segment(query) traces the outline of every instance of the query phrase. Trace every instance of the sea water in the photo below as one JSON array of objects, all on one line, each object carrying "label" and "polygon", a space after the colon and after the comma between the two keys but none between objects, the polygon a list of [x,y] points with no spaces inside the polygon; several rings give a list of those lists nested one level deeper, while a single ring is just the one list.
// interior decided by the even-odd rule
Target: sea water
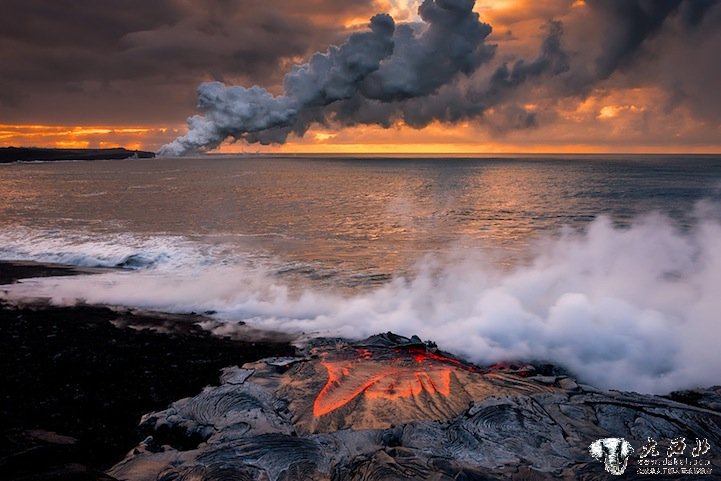
[{"label": "sea water", "polygon": [[98,276],[30,280],[5,290],[4,297],[46,297],[57,303],[95,302],[188,312],[211,312],[230,330],[239,320],[270,329],[356,337],[389,330],[431,338],[444,347],[481,363],[510,358],[542,359],[561,364],[600,385],[650,391],[721,382],[721,358],[711,339],[721,334],[717,319],[721,304],[721,156],[646,155],[448,157],[258,156],[212,155],[203,157],[110,161],[12,164],[0,166],[0,259],[20,259],[119,268]]}]

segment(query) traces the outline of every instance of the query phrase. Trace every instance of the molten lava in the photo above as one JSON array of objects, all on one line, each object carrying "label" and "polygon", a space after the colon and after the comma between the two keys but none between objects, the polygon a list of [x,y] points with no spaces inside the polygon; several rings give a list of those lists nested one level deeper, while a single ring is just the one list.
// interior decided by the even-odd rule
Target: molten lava
[{"label": "molten lava", "polygon": [[475,369],[456,360],[430,352],[422,347],[395,348],[392,358],[387,355],[376,358],[368,349],[357,349],[349,356],[329,358],[327,355],[321,362],[328,372],[328,380],[316,398],[313,405],[313,413],[316,418],[331,412],[347,404],[359,396],[364,396],[369,399],[383,399],[393,401],[403,398],[417,397],[425,393],[434,396],[451,396],[451,375],[455,370],[475,371]]}]

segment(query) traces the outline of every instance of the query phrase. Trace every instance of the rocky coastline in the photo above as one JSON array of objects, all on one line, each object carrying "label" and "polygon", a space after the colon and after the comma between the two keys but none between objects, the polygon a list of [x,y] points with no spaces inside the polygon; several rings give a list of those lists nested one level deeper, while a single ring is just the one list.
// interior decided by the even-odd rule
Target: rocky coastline
[{"label": "rocky coastline", "polygon": [[[386,332],[357,342],[343,339],[312,339],[292,345],[290,337],[250,330],[232,339],[214,336],[197,324],[210,319],[198,314],[179,315],[99,306],[56,307],[36,300],[29,304],[0,304],[0,373],[5,382],[1,403],[0,469],[4,479],[216,481],[234,479],[261,481],[318,480],[493,480],[610,479],[611,446],[627,446],[623,467],[625,479],[647,479],[648,469],[675,469],[667,479],[715,479],[721,474],[721,386],[656,396],[595,389],[552,366],[525,364],[475,366],[439,350],[431,343]],[[27,262],[0,262],[1,285],[36,276],[91,274],[94,270]],[[598,448],[597,459],[589,447],[595,442]]]},{"label": "rocky coastline", "polygon": [[[292,355],[294,350],[285,338],[249,338],[245,340],[232,340],[211,335],[195,324],[205,318],[199,315],[173,315],[96,306],[55,307],[38,300],[30,304],[16,305],[0,302],[0,377],[4,381],[0,396],[0,469],[2,480],[34,480],[43,479],[68,480],[113,479],[102,472],[117,462],[144,437],[138,426],[141,416],[150,411],[162,409],[175,400],[196,394],[208,385],[217,384],[220,370],[227,366],[277,355]],[[28,262],[0,262],[0,285],[27,278],[44,276],[89,274],[93,269]]]},{"label": "rocky coastline", "polygon": [[146,159],[155,157],[155,153],[146,151],[132,150],[121,148],[85,149],[67,149],[24,147],[0,147],[0,163],[26,162],[33,161],[60,161],[83,160],[106,160],[136,158]]}]

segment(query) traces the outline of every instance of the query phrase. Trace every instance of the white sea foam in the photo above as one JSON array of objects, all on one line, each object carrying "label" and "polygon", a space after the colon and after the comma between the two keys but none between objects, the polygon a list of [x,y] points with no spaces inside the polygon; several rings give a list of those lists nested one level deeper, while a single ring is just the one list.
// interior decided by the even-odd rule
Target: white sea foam
[{"label": "white sea foam", "polygon": [[149,268],[165,264],[179,264],[198,257],[197,249],[179,236],[165,236],[145,237],[126,234],[103,234],[75,233],[64,230],[41,230],[18,227],[0,233],[0,259],[9,260],[28,260],[88,267],[123,267],[131,269]]},{"label": "white sea foam", "polygon": [[216,311],[222,320],[244,320],[256,326],[286,331],[359,337],[387,330],[434,340],[442,348],[482,363],[504,360],[546,360],[565,367],[586,381],[605,388],[631,389],[646,392],[667,392],[673,389],[721,384],[721,351],[716,344],[721,335],[719,316],[721,309],[721,224],[717,205],[700,204],[694,225],[682,232],[669,218],[656,214],[645,216],[623,229],[602,216],[589,224],[583,233],[567,229],[557,236],[540,241],[533,247],[530,261],[509,269],[500,268],[481,251],[449,252],[420,259],[411,277],[397,277],[377,289],[344,295],[318,288],[293,289],[271,270],[237,265],[179,266],[83,277],[38,279],[9,287],[6,297],[45,296],[60,304],[84,301],[137,306],[176,311]]}]

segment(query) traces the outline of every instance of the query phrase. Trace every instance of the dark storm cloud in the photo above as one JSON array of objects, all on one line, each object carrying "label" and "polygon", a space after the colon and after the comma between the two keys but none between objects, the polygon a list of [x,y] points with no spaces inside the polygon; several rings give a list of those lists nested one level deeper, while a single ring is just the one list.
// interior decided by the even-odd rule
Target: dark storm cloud
[{"label": "dark storm cloud", "polygon": [[[415,128],[422,128],[434,121],[451,123],[481,117],[491,108],[496,108],[496,123],[492,127],[497,130],[520,129],[530,128],[536,125],[535,114],[527,112],[512,101],[517,89],[568,70],[568,56],[561,46],[562,26],[558,21],[550,21],[544,27],[544,36],[539,54],[531,60],[518,59],[511,64],[504,62],[489,75],[483,73],[473,76],[452,75],[445,78],[446,83],[429,94],[399,101],[385,103],[359,95],[350,101],[337,105],[327,113],[330,118],[344,125],[373,124],[388,126],[399,120]],[[492,52],[494,45],[484,45],[484,52]]]},{"label": "dark storm cloud", "polygon": [[114,80],[125,72],[124,62],[117,61],[117,57],[122,55],[122,43],[124,36],[131,32],[151,29],[166,22],[171,23],[178,21],[182,14],[181,10],[167,0],[143,3],[136,0],[122,0],[112,3],[110,9],[107,2],[82,1],[68,2],[48,2],[40,0],[8,0],[3,3],[3,10],[11,14],[0,16],[0,69],[3,86],[13,87],[28,96],[38,93],[35,89],[63,90],[77,88],[82,82]]},{"label": "dark storm cloud", "polygon": [[610,75],[639,49],[644,40],[657,32],[671,12],[675,11],[683,1],[677,0],[643,0],[639,1],[631,0],[589,0],[588,5],[606,19],[600,19],[608,24],[604,37],[604,51],[596,60],[596,74],[598,78],[606,78]]},{"label": "dark storm cloud", "polygon": [[111,2],[101,2],[90,0],[62,1],[49,2],[42,0],[3,0],[4,15],[0,16],[0,38],[20,40],[28,44],[47,48],[57,46],[81,46],[88,47],[94,44],[117,45],[118,41],[128,32],[145,30],[167,22],[172,24],[182,17],[182,9],[171,0],[158,0],[151,2],[143,2],[136,0],[115,0]]},{"label": "dark storm cloud", "polygon": [[698,119],[718,125],[721,121],[721,94],[718,87],[721,76],[721,56],[719,50],[721,43],[721,2],[689,2],[682,3],[677,16],[667,30],[673,32],[683,32],[682,38],[672,35],[660,35],[647,49],[646,60],[634,73],[632,79],[637,83],[642,83],[644,78],[651,79],[671,95],[667,109],[672,110],[678,106],[687,106]]},{"label": "dark storm cloud", "polygon": [[562,22],[551,19],[544,26],[538,54],[530,59],[519,58],[509,61],[505,60],[492,70],[480,69],[468,78],[456,75],[446,78],[447,82],[431,94],[389,103],[378,102],[361,96],[332,107],[325,116],[344,125],[375,124],[388,127],[397,119],[415,128],[422,128],[434,121],[455,122],[471,119],[480,119],[494,132],[532,128],[538,125],[538,113],[526,110],[524,104],[541,102],[546,109],[543,117],[550,119],[554,117],[552,110],[556,102],[571,97],[582,99],[597,88],[608,89],[619,87],[660,87],[674,103],[669,109],[681,105],[689,107],[700,117],[718,123],[721,118],[721,98],[715,86],[721,76],[721,63],[718,48],[721,43],[721,2],[701,0],[589,0],[586,15],[567,18],[577,37],[593,35],[588,41],[596,47],[578,50],[577,38],[566,38]]},{"label": "dark storm cloud", "polygon": [[[216,80],[199,89],[202,116],[192,117],[189,143],[179,151],[210,149],[227,137],[265,143],[283,142],[290,133],[301,136],[315,123],[332,127],[373,124],[389,127],[399,121],[419,129],[435,121],[446,123],[477,119],[495,132],[532,128],[554,120],[558,103],[598,96],[598,92],[650,87],[659,89],[668,116],[683,108],[712,127],[721,121],[721,98],[717,86],[721,73],[721,0],[587,0],[582,8],[570,0],[526,2],[529,8],[505,9],[507,25],[513,25],[513,37],[497,32],[472,10],[473,0],[429,0],[422,3],[416,23],[395,24],[392,31],[386,17],[378,17],[373,31],[358,27],[355,38],[342,26],[350,19],[364,19],[382,11],[383,1],[289,0],[160,0],[73,1],[5,0],[0,18],[0,123],[175,123],[193,110],[198,83]],[[358,55],[330,55],[343,48]],[[543,27],[534,33],[532,21]],[[392,46],[384,45],[388,33]]]},{"label": "dark storm cloud", "polygon": [[548,71],[554,76],[569,71],[569,62],[568,55],[561,46],[561,39],[563,31],[562,23],[558,21],[550,21],[547,25],[548,33],[542,43],[540,56],[529,62],[523,59],[517,60],[510,69],[508,64],[504,64],[494,72],[490,80],[491,86],[489,93],[498,95],[500,91],[513,88],[525,82],[528,78],[540,75]]},{"label": "dark storm cloud", "polygon": [[698,0],[694,1],[689,1],[683,2],[680,6],[680,15],[684,22],[689,26],[697,26],[702,22],[707,11],[717,4],[717,0]]},{"label": "dark storm cloud", "polygon": [[721,76],[721,57],[718,52],[721,41],[721,0],[587,0],[589,15],[579,21],[575,28],[596,40],[597,48],[575,53],[570,72],[549,85],[555,96],[568,95],[586,96],[599,86],[606,89],[655,87],[664,93],[666,115],[674,115],[679,108],[689,111],[694,118],[705,123],[712,129],[721,123],[721,96],[718,91],[718,83]]},{"label": "dark storm cloud", "polygon": [[[638,70],[639,62],[647,60],[652,51],[654,42],[658,42],[660,38],[672,37],[690,50],[696,47],[688,41],[693,37],[693,32],[701,28],[713,9],[719,6],[719,0],[586,0],[592,14],[582,23],[587,28],[587,32],[593,34],[601,47],[593,59],[591,65],[583,65],[584,60],[588,61],[587,52],[580,55],[578,64],[563,86],[575,93],[583,93],[610,77],[617,71],[628,72]],[[681,62],[677,68],[686,68],[685,62]],[[673,23],[678,24],[675,31],[670,27]],[[704,73],[698,70],[699,75]]]},{"label": "dark storm cloud", "polygon": [[313,0],[301,3],[291,0],[268,2],[260,0],[202,0],[190,2],[179,0],[119,0],[111,2],[84,0],[49,2],[45,0],[5,0],[0,18],[0,111],[0,122],[19,121],[46,121],[58,112],[58,121],[85,122],[132,120],[142,122],[182,116],[193,105],[192,90],[204,79],[251,80],[271,85],[280,81],[280,65],[341,39],[343,21],[351,15],[369,16],[374,10],[371,0],[354,1],[350,4],[328,0]]}]

